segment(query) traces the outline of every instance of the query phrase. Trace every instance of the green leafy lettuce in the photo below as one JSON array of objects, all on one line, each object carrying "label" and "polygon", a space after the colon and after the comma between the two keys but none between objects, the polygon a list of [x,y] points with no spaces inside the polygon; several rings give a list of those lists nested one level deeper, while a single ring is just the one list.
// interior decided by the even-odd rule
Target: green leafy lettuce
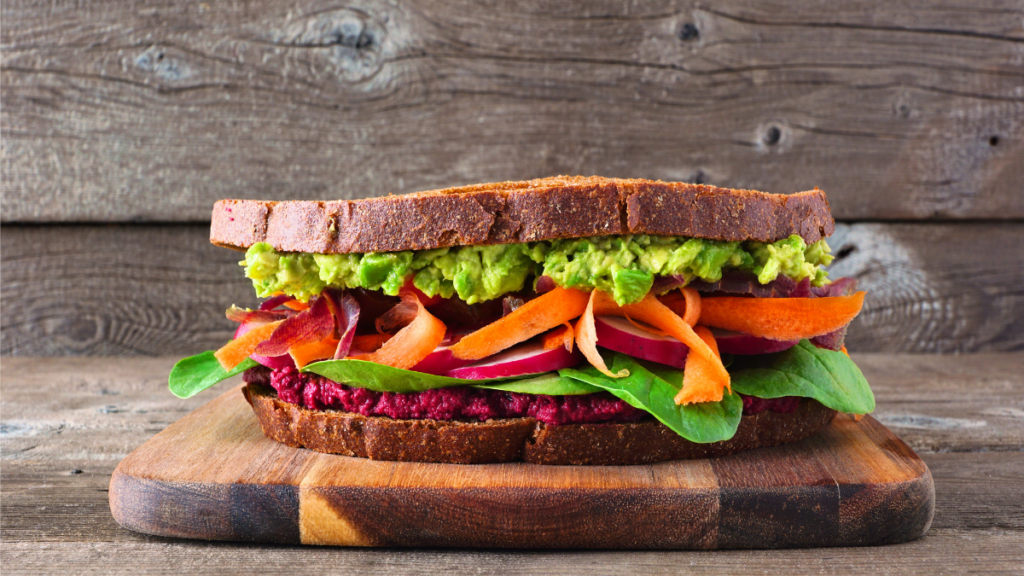
[{"label": "green leafy lettuce", "polygon": [[645,411],[682,437],[693,442],[706,443],[728,440],[735,434],[741,418],[743,403],[738,394],[726,394],[722,401],[678,406],[674,400],[682,385],[682,371],[646,362],[641,362],[621,353],[613,353],[605,358],[609,368],[614,373],[626,368],[630,376],[616,379],[607,377],[590,365],[582,370],[564,369],[558,372],[562,376],[578,380],[609,392],[634,407]]},{"label": "green leafy lettuce", "polygon": [[180,360],[172,369],[169,375],[168,382],[170,391],[179,398],[188,398],[204,390],[213,386],[223,380],[241,373],[249,368],[259,365],[249,357],[229,371],[225,371],[211,350],[200,354]]},{"label": "green leafy lettuce", "polygon": [[780,353],[754,356],[736,356],[730,371],[733,391],[743,394],[766,399],[793,396],[811,398],[832,409],[845,413],[862,414],[872,412],[875,407],[875,400],[869,385],[860,370],[846,354],[816,347],[804,339],[796,346]]}]

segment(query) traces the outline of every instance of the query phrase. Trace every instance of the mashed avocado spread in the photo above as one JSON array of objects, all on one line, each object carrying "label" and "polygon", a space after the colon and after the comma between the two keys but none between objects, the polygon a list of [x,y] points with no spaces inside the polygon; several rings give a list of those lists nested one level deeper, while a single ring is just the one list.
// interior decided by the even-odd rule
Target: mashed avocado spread
[{"label": "mashed avocado spread", "polygon": [[256,243],[248,249],[243,265],[260,298],[280,291],[304,301],[328,287],[379,290],[395,296],[411,274],[415,286],[429,296],[439,294],[446,298],[456,294],[470,305],[523,289],[527,279],[547,275],[559,286],[586,290],[599,289],[611,294],[620,305],[640,301],[651,289],[655,276],[681,275],[689,281],[696,278],[712,282],[721,279],[724,267],[752,272],[763,285],[783,274],[795,280],[810,278],[815,286],[827,283],[826,272],[820,268],[831,263],[830,249],[823,239],[809,246],[796,234],[773,243],[717,241],[679,237],[622,235],[485,246],[466,246],[429,250],[382,253],[332,254],[283,253],[275,251],[268,243]]}]

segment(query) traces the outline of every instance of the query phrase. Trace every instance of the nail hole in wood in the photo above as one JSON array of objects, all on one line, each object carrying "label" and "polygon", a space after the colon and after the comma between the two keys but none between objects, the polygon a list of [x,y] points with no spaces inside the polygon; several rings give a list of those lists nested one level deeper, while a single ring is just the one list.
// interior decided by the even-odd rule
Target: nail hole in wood
[{"label": "nail hole in wood", "polygon": [[772,126],[768,128],[763,137],[763,142],[767,145],[771,146],[776,144],[780,141],[781,137],[781,131],[777,126]]},{"label": "nail hole in wood", "polygon": [[999,137],[997,136],[992,136],[989,138],[989,142],[990,146],[997,146],[999,143]]},{"label": "nail hole in wood", "polygon": [[697,170],[695,174],[693,175],[692,179],[692,183],[700,185],[705,184],[708,182],[706,174],[701,170]]},{"label": "nail hole in wood", "polygon": [[684,23],[680,29],[679,34],[679,38],[683,41],[688,41],[697,39],[700,36],[699,31],[694,24],[690,23]]}]

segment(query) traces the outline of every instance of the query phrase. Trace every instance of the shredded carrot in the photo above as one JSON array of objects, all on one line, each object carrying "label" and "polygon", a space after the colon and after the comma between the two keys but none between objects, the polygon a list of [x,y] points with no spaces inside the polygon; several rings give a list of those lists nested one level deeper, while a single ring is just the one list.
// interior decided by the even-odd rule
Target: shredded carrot
[{"label": "shredded carrot", "polygon": [[372,352],[378,349],[394,335],[387,333],[381,334],[370,334],[353,337],[352,347],[365,352]]},{"label": "shredded carrot", "polygon": [[443,341],[447,329],[444,323],[429,313],[415,294],[408,292],[402,295],[403,303],[414,303],[417,311],[415,318],[373,353],[356,356],[355,358],[403,369],[410,369],[431,353]]},{"label": "shredded carrot", "polygon": [[850,415],[855,422],[858,422],[866,415],[862,414],[850,414]]},{"label": "shredded carrot", "polygon": [[848,356],[849,358],[849,353],[845,345],[843,345],[840,350],[842,352]]},{"label": "shredded carrot", "polygon": [[602,373],[612,378],[626,377],[630,372],[626,369],[621,370],[617,373],[612,373],[608,368],[596,347],[597,339],[594,318],[595,302],[603,293],[595,289],[591,293],[587,305],[583,314],[577,322],[575,329],[575,336],[579,348],[590,364]]},{"label": "shredded carrot", "polygon": [[690,287],[684,287],[677,291],[673,291],[660,297],[659,300],[675,313],[683,318],[683,321],[691,326],[695,326],[700,319],[701,309],[701,298],[698,291]]},{"label": "shredded carrot", "polygon": [[833,332],[848,324],[862,309],[865,291],[849,296],[814,298],[759,298],[725,297],[703,298],[699,322],[704,325],[730,330],[764,338],[784,341],[811,338]]},{"label": "shredded carrot", "polygon": [[627,314],[623,314],[626,320],[630,322],[633,326],[641,330],[656,336],[667,337],[668,335],[667,333],[661,330],[656,329],[644,323],[640,323],[634,320]]},{"label": "shredded carrot", "polygon": [[693,328],[687,324],[675,313],[650,294],[639,302],[620,307],[611,296],[595,290],[594,315],[614,315],[621,316],[628,315],[662,330],[672,337],[687,345],[690,349],[690,354],[697,354],[718,365],[716,370],[718,378],[723,388],[729,384],[729,375],[708,345],[694,332]]},{"label": "shredded carrot", "polygon": [[338,346],[339,340],[332,338],[326,338],[320,341],[304,344],[289,349],[288,352],[299,369],[314,361],[323,360],[333,358]]},{"label": "shredded carrot", "polygon": [[273,332],[283,321],[275,321],[253,328],[238,338],[231,341],[213,354],[225,370],[231,370],[251,355],[259,344],[268,339]]},{"label": "shredded carrot", "polygon": [[544,350],[552,350],[564,346],[568,352],[572,352],[574,340],[574,331],[572,326],[569,322],[565,322],[564,325],[554,329],[543,335],[543,346]]},{"label": "shredded carrot", "polygon": [[485,358],[551,329],[581,315],[587,306],[588,296],[585,292],[557,287],[527,302],[506,316],[466,336],[450,348],[453,355],[459,359],[474,360]]},{"label": "shredded carrot", "polygon": [[290,309],[299,311],[304,310],[309,308],[309,304],[301,302],[297,300],[289,300],[291,301],[284,302],[283,306]]},{"label": "shredded carrot", "polygon": [[[684,390],[689,366],[694,366],[695,373],[689,377],[695,396],[689,402],[721,400],[725,389],[730,387],[730,378],[717,352],[717,346],[707,330],[701,329],[712,339],[710,344],[679,316],[650,293],[640,302],[620,307],[608,294],[595,290],[592,294],[592,301],[588,308],[588,314],[613,315],[635,318],[662,330],[688,346],[689,350],[684,371]],[[588,336],[585,314],[577,326],[577,339],[580,349],[596,368],[611,377],[617,376],[609,371],[596,351],[596,338],[593,348],[585,347],[583,338]],[[697,400],[701,397],[713,398],[713,400]]]},{"label": "shredded carrot", "polygon": [[[684,405],[703,402],[716,402],[722,400],[724,393],[716,378],[717,366],[721,364],[719,351],[715,340],[710,330],[703,326],[695,326],[694,331],[708,346],[714,353],[719,362],[710,362],[703,357],[695,354],[689,354],[686,359],[684,371],[683,387],[675,398],[676,405]],[[728,381],[725,386],[731,390]]]}]

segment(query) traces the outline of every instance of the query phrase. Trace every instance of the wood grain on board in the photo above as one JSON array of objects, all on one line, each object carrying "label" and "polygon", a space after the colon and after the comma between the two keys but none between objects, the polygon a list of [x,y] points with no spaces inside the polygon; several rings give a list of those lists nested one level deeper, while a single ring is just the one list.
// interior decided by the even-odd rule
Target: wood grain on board
[{"label": "wood grain on board", "polygon": [[156,535],[199,539],[358,546],[432,546],[530,548],[722,549],[860,545],[898,543],[918,538],[930,527],[934,510],[934,492],[931,473],[914,452],[870,416],[858,422],[841,415],[820,433],[801,442],[743,452],[733,457],[676,461],[644,466],[542,466],[524,463],[465,465],[381,461],[325,454],[286,446],[265,437],[237,386],[175,423],[122,460],[111,477],[110,501],[113,517],[125,528]]},{"label": "wood grain on board", "polygon": [[748,571],[782,575],[845,574],[852,570],[884,574],[985,572],[1012,575],[1024,562],[1024,519],[1016,510],[1024,495],[1024,460],[1018,456],[1024,444],[1024,357],[1020,353],[953,356],[854,354],[876,393],[878,408],[875,415],[920,454],[934,476],[937,514],[926,537],[898,547],[774,551],[739,551],[722,553],[575,551],[546,552],[431,550],[399,553],[378,549],[297,548],[187,542],[142,535],[120,528],[109,513],[107,485],[116,464],[147,439],[236,383],[227,381],[211,391],[183,401],[166,392],[166,375],[176,358],[4,358],[0,415],[0,557],[6,574],[66,574],[70,568],[88,566],[97,572],[121,574],[177,574],[187,565],[189,569],[292,574],[298,569],[313,571],[373,571],[385,574],[421,574],[449,570],[487,574],[530,573],[608,575],[640,570],[651,575],[678,574],[681,566],[718,574]]},{"label": "wood grain on board", "polygon": [[1015,0],[953,0],[944,3],[818,2],[665,0],[628,4],[612,1],[559,4],[364,0],[347,6],[315,1],[256,0],[240,3],[91,2],[79,5],[15,0],[3,4],[2,54],[3,222],[138,221],[204,221],[219,198],[312,199],[354,198],[489,181],[567,174],[646,177],[787,192],[819,186],[828,192],[838,219],[1024,218],[1024,127],[1021,8]]},{"label": "wood grain on board", "polygon": [[[4,280],[0,295],[5,317],[0,334],[0,353],[7,355],[127,355],[192,354],[219,347],[231,338],[234,325],[223,316],[228,305],[253,306],[259,301],[238,265],[243,253],[210,246],[206,225],[129,226],[82,226],[5,226],[2,259]],[[832,267],[834,276],[856,276],[868,294],[864,310],[849,329],[848,344],[853,351],[962,352],[1017,350],[1024,348],[1024,224],[841,224],[829,242],[838,258]]]}]

